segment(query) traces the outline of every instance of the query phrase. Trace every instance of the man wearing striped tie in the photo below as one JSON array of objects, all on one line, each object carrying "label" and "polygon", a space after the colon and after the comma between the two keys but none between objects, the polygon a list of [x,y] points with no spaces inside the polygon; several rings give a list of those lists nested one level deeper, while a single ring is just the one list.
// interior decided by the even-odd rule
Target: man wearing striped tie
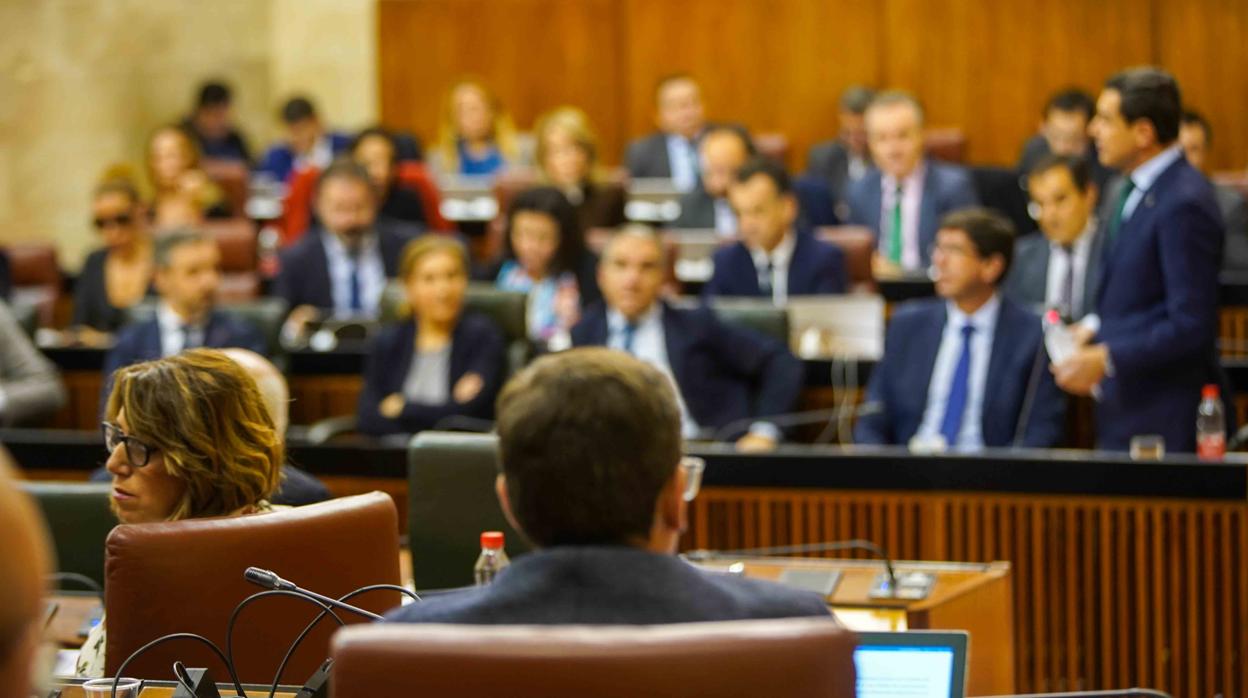
[{"label": "man wearing striped tie", "polygon": [[932,253],[938,299],[925,299],[905,304],[894,313],[886,336],[884,357],[873,369],[867,391],[867,403],[876,407],[858,421],[854,435],[858,443],[910,445],[927,450],[975,451],[987,447],[1054,447],[1063,440],[1065,402],[1045,365],[1040,318],[998,292],[998,285],[1010,268],[1015,237],[1011,223],[997,214],[977,207],[951,213],[942,220]]}]

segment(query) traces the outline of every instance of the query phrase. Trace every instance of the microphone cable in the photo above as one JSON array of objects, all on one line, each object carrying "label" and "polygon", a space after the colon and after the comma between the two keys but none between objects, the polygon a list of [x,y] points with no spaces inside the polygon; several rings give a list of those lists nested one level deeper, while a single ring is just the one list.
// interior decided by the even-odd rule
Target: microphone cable
[{"label": "microphone cable", "polygon": [[157,638],[144,645],[134,652],[122,662],[114,676],[113,685],[110,692],[110,698],[116,698],[117,686],[117,679],[125,675],[125,669],[136,659],[156,646],[175,640],[194,640],[207,646],[223,663],[238,695],[246,695],[238,678],[236,670],[228,658],[216,644],[201,635],[193,633],[172,633]]},{"label": "microphone cable", "polygon": [[252,594],[236,605],[227,623],[226,638],[226,655],[230,662],[233,663],[233,645],[232,640],[235,625],[242,611],[253,602],[263,598],[278,596],[287,596],[315,604],[322,609],[318,619],[329,613],[340,626],[344,626],[345,622],[325,604],[317,600],[291,590],[266,590]]}]

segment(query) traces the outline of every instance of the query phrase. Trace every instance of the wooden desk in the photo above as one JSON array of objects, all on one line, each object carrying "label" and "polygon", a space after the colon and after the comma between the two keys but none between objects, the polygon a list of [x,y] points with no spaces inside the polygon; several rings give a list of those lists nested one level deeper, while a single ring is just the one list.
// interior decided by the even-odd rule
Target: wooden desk
[{"label": "wooden desk", "polygon": [[[146,681],[139,698],[169,698],[175,694],[177,687],[176,682],[170,681]],[[86,698],[86,693],[81,687],[82,680],[59,680],[52,683],[52,688],[60,691],[59,698]],[[270,687],[251,684],[242,684],[248,698],[264,698],[268,696]],[[290,686],[280,686],[275,694],[277,698],[295,698],[300,687]],[[233,695],[235,691],[232,685],[219,683],[218,688],[221,695]]]},{"label": "wooden desk", "polygon": [[58,604],[57,611],[45,630],[45,638],[63,648],[78,649],[86,638],[78,632],[93,611],[102,605],[100,598],[92,593],[74,593],[62,592],[53,596],[51,600]]}]

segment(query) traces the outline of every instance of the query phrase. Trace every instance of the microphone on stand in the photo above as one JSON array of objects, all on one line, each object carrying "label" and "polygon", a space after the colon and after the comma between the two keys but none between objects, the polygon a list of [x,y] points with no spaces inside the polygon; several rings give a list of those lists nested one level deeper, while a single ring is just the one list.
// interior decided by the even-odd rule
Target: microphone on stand
[{"label": "microphone on stand", "polygon": [[248,567],[244,574],[246,580],[265,589],[287,591],[307,597],[326,605],[341,609],[374,620],[381,620],[383,616],[330,597],[304,589],[289,581],[282,578],[272,571],[254,567]]}]

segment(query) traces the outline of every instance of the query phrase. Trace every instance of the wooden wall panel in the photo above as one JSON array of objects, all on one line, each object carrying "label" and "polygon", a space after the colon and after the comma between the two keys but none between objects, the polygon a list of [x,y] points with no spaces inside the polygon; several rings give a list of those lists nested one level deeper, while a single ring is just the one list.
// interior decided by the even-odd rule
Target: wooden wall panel
[{"label": "wooden wall panel", "polygon": [[616,163],[628,138],[653,130],[653,84],[665,73],[688,70],[703,82],[709,115],[717,119],[741,121],[756,131],[781,131],[791,139],[790,166],[802,168],[809,145],[835,134],[836,95],[855,81],[915,90],[926,103],[932,126],[962,126],[968,134],[968,160],[977,163],[1013,164],[1023,141],[1034,132],[1045,96],[1071,83],[1095,91],[1111,73],[1128,65],[1157,62],[1177,72],[1191,104],[1207,112],[1218,135],[1213,168],[1243,167],[1248,160],[1248,4],[1240,0],[1036,0],[1027,3],[969,0],[680,0],[379,0],[379,44],[381,112],[385,122],[432,137],[441,93],[457,74],[476,73],[495,86],[525,129],[541,110],[566,101],[584,106],[602,135],[604,161]]}]

